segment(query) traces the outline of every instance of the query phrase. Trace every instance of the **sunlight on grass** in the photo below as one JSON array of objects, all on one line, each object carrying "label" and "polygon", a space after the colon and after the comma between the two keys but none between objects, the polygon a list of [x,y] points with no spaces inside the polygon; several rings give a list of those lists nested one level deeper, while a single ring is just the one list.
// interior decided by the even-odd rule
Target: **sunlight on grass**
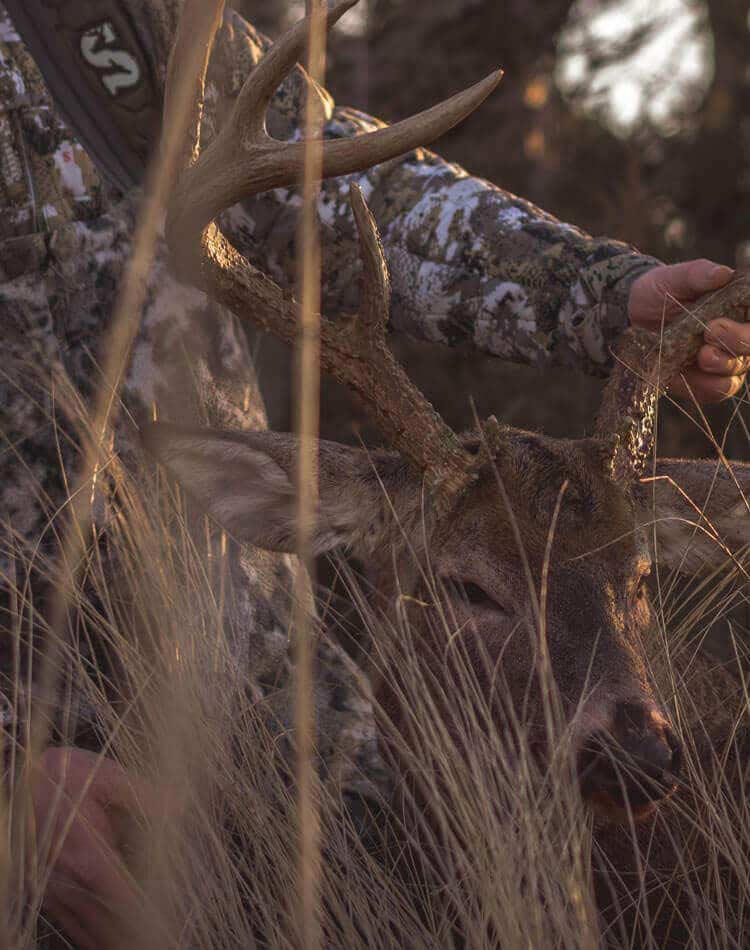
[{"label": "sunlight on grass", "polygon": [[[742,592],[726,569],[686,590],[659,576],[656,624],[646,652],[660,694],[687,745],[685,793],[650,828],[603,833],[583,808],[568,747],[575,720],[567,721],[554,701],[544,745],[555,753],[542,761],[535,750],[532,725],[505,702],[502,672],[469,655],[435,579],[426,573],[423,597],[406,599],[395,613],[373,607],[358,576],[346,562],[338,563],[351,607],[347,627],[355,629],[372,677],[391,676],[407,718],[396,726],[384,710],[375,710],[388,777],[361,798],[342,788],[337,773],[319,763],[321,929],[324,946],[347,948],[521,947],[586,948],[630,946],[640,928],[645,947],[663,915],[692,922],[698,947],[735,948],[750,897],[750,824],[742,764],[749,706],[745,679],[698,649],[700,639]],[[224,607],[226,543],[153,469],[127,471],[114,459],[100,485],[111,511],[104,533],[92,535],[62,648],[66,704],[55,725],[58,741],[93,742],[155,788],[162,806],[156,816],[147,809],[124,830],[128,861],[142,904],[130,946],[230,948],[297,946],[293,904],[298,858],[293,734],[281,725],[276,711],[292,697],[259,685],[230,649],[241,637]],[[33,945],[46,873],[44,861],[24,881],[17,861],[10,864],[8,893],[24,895],[7,909],[15,948]],[[16,656],[34,665],[27,643],[32,625],[39,640],[50,634],[35,607],[28,560],[16,562]],[[413,635],[415,612],[428,612],[439,664],[448,664],[455,693],[441,697],[425,663],[427,644]],[[345,636],[331,605],[315,624],[321,640]],[[9,840],[17,841],[24,792],[22,781],[9,810]],[[703,730],[720,722],[724,749],[708,744]],[[642,836],[641,851],[648,863],[635,861],[630,838]],[[19,670],[12,690],[25,695],[29,678]],[[489,696],[480,684],[488,674],[495,685]],[[40,560],[34,573],[44,576],[51,568]]]}]

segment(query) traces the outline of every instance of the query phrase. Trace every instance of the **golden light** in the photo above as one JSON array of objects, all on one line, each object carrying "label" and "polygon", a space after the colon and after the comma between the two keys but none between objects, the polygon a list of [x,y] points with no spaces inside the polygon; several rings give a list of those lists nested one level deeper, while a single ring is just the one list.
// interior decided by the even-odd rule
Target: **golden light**
[{"label": "golden light", "polygon": [[524,91],[524,103],[529,107],[535,109],[539,109],[545,106],[548,100],[549,94],[549,83],[544,77],[536,77],[527,84]]},{"label": "golden light", "polygon": [[524,153],[528,159],[539,160],[544,157],[545,149],[545,136],[541,129],[536,128],[529,131],[526,135],[524,141]]}]

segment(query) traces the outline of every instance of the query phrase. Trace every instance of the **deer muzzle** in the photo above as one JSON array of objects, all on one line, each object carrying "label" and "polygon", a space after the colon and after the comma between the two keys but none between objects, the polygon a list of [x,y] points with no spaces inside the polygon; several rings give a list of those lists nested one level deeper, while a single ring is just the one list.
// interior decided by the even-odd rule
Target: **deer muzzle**
[{"label": "deer muzzle", "polygon": [[617,704],[610,728],[592,732],[583,743],[577,761],[583,797],[600,816],[616,821],[645,819],[656,807],[676,790],[682,759],[681,746],[675,734],[663,717],[647,705],[635,702],[622,702]]}]

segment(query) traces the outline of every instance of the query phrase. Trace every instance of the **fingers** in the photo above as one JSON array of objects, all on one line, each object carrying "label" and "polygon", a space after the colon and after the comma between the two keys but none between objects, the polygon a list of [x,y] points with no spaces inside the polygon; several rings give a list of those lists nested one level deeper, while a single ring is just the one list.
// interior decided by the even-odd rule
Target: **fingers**
[{"label": "fingers", "polygon": [[741,357],[750,355],[750,324],[738,322],[727,317],[722,317],[711,322],[707,327],[704,335],[706,342],[718,348],[735,357]]},{"label": "fingers", "polygon": [[668,295],[683,303],[696,299],[704,294],[722,287],[731,279],[733,272],[731,268],[703,259],[699,259],[667,266],[658,270],[658,282],[663,293]]},{"label": "fingers", "polygon": [[[663,320],[671,321],[685,313],[701,297],[726,285],[733,275],[731,268],[703,259],[678,264],[658,266],[644,273],[632,285],[629,306],[630,324],[658,333]],[[750,364],[750,324],[733,320],[731,312],[710,323],[705,330],[705,344],[698,353],[695,365],[686,370],[683,377],[673,380],[670,389],[673,395],[701,402],[715,403],[731,397],[739,392]]]},{"label": "fingers", "polygon": [[47,911],[82,948],[107,946],[104,941],[115,922],[134,919],[138,903],[136,890],[120,858],[115,817],[109,808],[119,808],[130,813],[135,801],[143,802],[143,795],[134,794],[134,784],[117,763],[79,749],[47,749],[35,765],[31,789],[31,798],[37,827],[44,830],[45,844],[40,855],[43,864],[38,868],[48,879],[43,901]]},{"label": "fingers", "polygon": [[78,748],[64,747],[50,747],[44,751],[38,764],[37,774],[65,790],[66,795],[71,798],[92,796],[105,807],[121,810],[135,817],[146,815],[156,816],[164,810],[163,793],[151,785],[123,769],[117,762],[102,755]]},{"label": "fingers", "polygon": [[122,928],[111,915],[108,908],[100,903],[90,890],[84,888],[77,882],[60,873],[55,873],[50,876],[44,902],[46,915],[60,927],[68,938],[73,941],[78,950],[105,950],[114,945],[115,938],[122,934]]},{"label": "fingers", "polygon": [[747,371],[750,357],[742,356],[733,356],[723,350],[711,345],[705,345],[700,349],[696,362],[698,368],[706,373],[727,377],[744,375]]},{"label": "fingers", "polygon": [[82,950],[89,948],[107,948],[115,935],[121,936],[127,932],[128,922],[138,919],[139,901],[136,889],[114,853],[110,843],[102,841],[81,824],[76,824],[66,840],[65,847],[47,877],[43,903],[46,912]]},{"label": "fingers", "polygon": [[106,946],[106,942],[95,932],[91,934],[85,924],[81,921],[76,908],[68,905],[64,900],[54,897],[45,901],[45,917],[64,933],[67,938],[80,950],[94,950],[98,947]]},{"label": "fingers", "polygon": [[115,935],[121,936],[127,932],[127,922],[137,919],[139,907],[137,891],[112,851],[111,844],[100,839],[88,826],[79,822],[74,824],[65,842],[65,847],[50,870],[43,877],[44,894],[43,903],[46,914],[59,925],[81,950],[100,948],[106,950]]},{"label": "fingers", "polygon": [[734,274],[731,268],[705,259],[700,259],[677,264],[657,266],[640,275],[632,284],[628,305],[628,315],[632,325],[657,332],[664,318],[668,323],[684,314],[701,297],[726,285]]},{"label": "fingers", "polygon": [[745,375],[722,376],[710,373],[697,368],[688,370],[675,380],[670,388],[670,394],[691,401],[696,400],[701,403],[719,403],[737,394],[745,383]]},{"label": "fingers", "polygon": [[675,395],[708,403],[717,403],[736,395],[742,387],[750,364],[750,325],[738,323],[727,318],[721,318],[712,322],[706,330],[705,337],[708,342],[699,351],[695,366],[684,373],[684,381],[676,379],[670,391]]}]

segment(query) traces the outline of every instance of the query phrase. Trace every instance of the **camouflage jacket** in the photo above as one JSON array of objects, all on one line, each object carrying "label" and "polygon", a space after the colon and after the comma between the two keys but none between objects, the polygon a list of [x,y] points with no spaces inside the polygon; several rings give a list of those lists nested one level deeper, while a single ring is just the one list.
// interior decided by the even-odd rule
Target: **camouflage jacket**
[{"label": "camouflage jacket", "polygon": [[[0,523],[3,533],[0,562],[7,589],[15,553],[35,551],[40,539],[55,548],[55,515],[67,496],[63,471],[75,467],[74,441],[61,438],[54,386],[62,373],[86,399],[97,376],[98,349],[109,322],[124,261],[128,255],[138,201],[137,189],[123,196],[96,167],[60,115],[39,72],[9,18],[0,7],[0,313],[4,333],[0,396]],[[539,364],[565,363],[593,371],[607,371],[609,345],[626,322],[626,303],[631,281],[656,262],[615,241],[595,239],[429,152],[420,151],[357,176],[381,229],[393,280],[392,327],[448,344],[467,338],[492,354]],[[247,427],[265,426],[264,408],[256,390],[247,343],[234,318],[170,277],[161,245],[150,276],[144,313],[122,395],[126,411],[117,434],[117,447],[126,457],[137,443],[133,424],[157,407],[161,418]],[[348,761],[357,763],[349,784],[380,773],[371,714],[346,660],[335,648],[321,643],[317,697],[323,748],[347,750]],[[275,696],[288,695],[289,672],[284,611],[257,572],[245,570],[240,553],[233,552],[233,569],[241,589],[233,621],[241,656],[255,683],[272,683]],[[283,285],[292,283],[298,194],[282,188],[227,211],[221,224],[240,249]],[[327,316],[355,308],[358,261],[345,179],[324,183],[318,208],[324,244],[324,305]],[[206,137],[210,137],[268,43],[244,21],[228,11],[212,58],[207,90]],[[155,90],[161,91],[178,2],[130,2],[149,42],[137,60]],[[303,74],[298,69],[277,92],[269,118],[269,131],[279,138],[297,138]],[[118,61],[109,55],[120,41],[108,22],[93,26],[86,27],[93,59],[110,64],[103,72],[87,61],[96,81],[116,75]],[[378,126],[377,119],[336,107],[323,92],[327,137],[350,136]],[[284,588],[289,566],[278,557],[270,569]]]},{"label": "camouflage jacket", "polygon": [[[576,227],[562,223],[530,203],[478,178],[422,149],[358,177],[381,229],[393,283],[392,325],[396,329],[449,345],[470,338],[478,348],[504,358],[541,365],[563,364],[600,374],[607,373],[611,344],[627,322],[627,299],[633,279],[658,262],[613,239],[593,239]],[[47,92],[31,66],[19,86],[19,72],[7,56],[0,97],[3,118],[0,156],[8,228],[18,228],[18,207],[29,231],[42,231],[68,219],[87,220],[102,210],[100,180],[75,139],[56,122]],[[145,154],[159,132],[155,124],[168,50],[180,4],[175,1],[115,0],[102,4],[101,24],[91,26],[90,4],[75,0],[56,0],[57,29],[77,32],[76,45],[81,52],[81,77],[111,92],[112,109],[120,108],[120,125],[133,125],[134,147]],[[297,196],[290,190],[278,190],[237,207],[224,223],[238,246],[282,284],[293,282]],[[356,306],[356,283],[350,279],[356,260],[346,178],[326,183],[318,206],[324,241],[326,314],[332,315]],[[214,53],[209,88],[210,117],[218,121],[269,43],[238,15],[228,12]],[[286,82],[271,105],[270,131],[281,139],[299,138],[300,74]],[[328,119],[324,133],[330,138],[351,136],[380,126],[377,120],[351,109],[339,108],[322,92]],[[106,9],[128,11],[141,28],[119,37]],[[15,42],[14,58],[21,64],[26,55]]]}]

